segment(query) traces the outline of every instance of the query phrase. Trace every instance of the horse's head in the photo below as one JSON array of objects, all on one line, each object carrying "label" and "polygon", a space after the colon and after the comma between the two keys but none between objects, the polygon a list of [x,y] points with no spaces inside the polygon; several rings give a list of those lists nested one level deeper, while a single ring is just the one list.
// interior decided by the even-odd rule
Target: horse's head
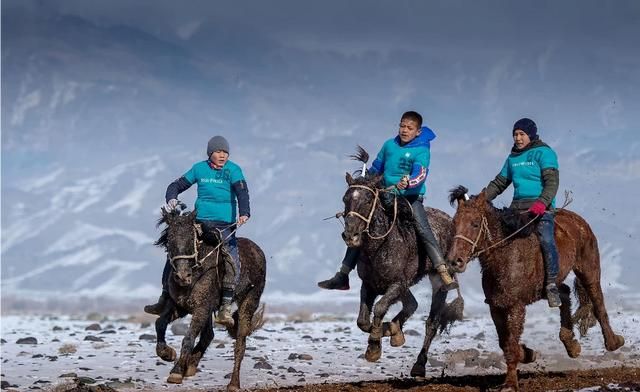
[{"label": "horse's head", "polygon": [[343,201],[345,206],[344,213],[345,228],[342,234],[342,237],[348,247],[357,247],[362,244],[363,236],[368,230],[379,197],[381,176],[372,176],[362,177],[355,179],[347,172],[346,177],[348,188],[343,197]]},{"label": "horse's head", "polygon": [[481,192],[478,196],[467,196],[468,189],[462,186],[458,186],[450,191],[449,201],[453,206],[457,201],[457,209],[453,218],[454,230],[454,239],[446,258],[449,262],[453,270],[460,273],[465,271],[469,261],[476,256],[476,252],[483,238],[488,232],[488,228],[486,225],[486,215],[490,205],[487,201],[485,193]]},{"label": "horse's head", "polygon": [[195,221],[196,213],[195,211],[182,215],[174,212],[165,212],[163,209],[163,215],[160,221],[166,224],[166,228],[161,238],[157,243],[165,246],[171,265],[174,270],[176,283],[181,286],[188,286],[192,284],[193,270],[197,263],[197,248],[200,236],[202,232],[201,226]]}]

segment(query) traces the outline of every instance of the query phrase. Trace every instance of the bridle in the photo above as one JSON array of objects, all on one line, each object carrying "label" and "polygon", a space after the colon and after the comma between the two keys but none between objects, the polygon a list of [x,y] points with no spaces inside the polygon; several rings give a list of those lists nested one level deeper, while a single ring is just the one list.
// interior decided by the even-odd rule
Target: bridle
[{"label": "bridle", "polygon": [[483,253],[502,244],[503,243],[512,238],[532,223],[538,219],[537,216],[533,218],[524,225],[510,235],[495,243],[491,244],[487,247],[476,252],[475,251],[482,237],[482,234],[485,233],[489,242],[492,242],[493,240],[488,224],[485,214],[484,216],[483,214],[479,232],[475,240],[474,241],[463,235],[458,234],[454,236],[454,240],[459,238],[471,244],[472,246],[470,260],[479,256]]},{"label": "bridle", "polygon": [[479,251],[477,253],[475,252],[478,245],[479,244],[483,234],[486,233],[487,237],[489,241],[493,241],[488,225],[488,221],[484,215],[482,217],[481,225],[475,240],[471,240],[471,239],[461,234],[454,235],[454,239],[461,239],[471,244],[472,246],[470,259],[477,257],[482,253],[486,251],[491,248],[486,248]]},{"label": "bridle", "polygon": [[203,261],[217,251],[218,254],[216,258],[216,265],[219,258],[219,253],[221,249],[222,244],[237,231],[237,227],[223,239],[221,238],[219,244],[203,257],[199,259],[198,245],[202,244],[203,241],[198,239],[202,233],[202,229],[200,225],[196,224],[193,225],[194,231],[194,253],[187,255],[178,255],[171,257],[169,261],[172,268],[176,270],[175,266],[174,261],[180,259],[195,259],[195,268],[199,268],[202,267]]},{"label": "bridle", "polygon": [[346,217],[350,216],[354,216],[362,220],[366,223],[366,227],[362,232],[367,234],[370,238],[375,240],[384,239],[392,230],[396,222],[397,218],[397,197],[394,197],[394,209],[393,220],[391,225],[387,231],[381,236],[377,236],[373,235],[370,231],[370,226],[377,204],[380,199],[379,195],[381,191],[382,192],[389,192],[393,187],[385,189],[378,189],[363,185],[359,185],[350,185],[348,189],[355,188],[359,188],[367,190],[374,194],[374,198],[372,206],[370,211],[367,217],[355,211],[348,211],[345,215]]}]

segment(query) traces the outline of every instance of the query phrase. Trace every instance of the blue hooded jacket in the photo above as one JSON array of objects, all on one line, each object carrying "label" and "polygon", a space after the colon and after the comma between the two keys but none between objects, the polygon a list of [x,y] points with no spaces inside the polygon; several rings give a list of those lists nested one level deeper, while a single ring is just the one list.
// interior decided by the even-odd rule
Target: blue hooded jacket
[{"label": "blue hooded jacket", "polygon": [[399,193],[406,196],[415,195],[423,195],[427,192],[425,183],[430,162],[430,142],[435,139],[436,135],[428,126],[422,126],[420,135],[410,142],[402,146],[399,135],[385,142],[369,170],[375,174],[383,174],[384,182],[386,187],[396,184],[405,176],[409,176],[409,184],[407,188],[403,190],[399,190]]}]

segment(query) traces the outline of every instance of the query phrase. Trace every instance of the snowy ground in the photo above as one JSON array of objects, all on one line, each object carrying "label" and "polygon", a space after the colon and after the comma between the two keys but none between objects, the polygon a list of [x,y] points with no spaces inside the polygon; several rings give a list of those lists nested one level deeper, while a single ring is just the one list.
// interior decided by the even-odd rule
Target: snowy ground
[{"label": "snowy ground", "polygon": [[[154,325],[136,317],[120,318],[95,315],[89,317],[8,315],[1,318],[2,340],[1,360],[3,388],[8,386],[21,390],[40,388],[46,389],[73,377],[87,377],[86,382],[108,383],[118,389],[143,389],[166,390],[216,389],[226,385],[225,375],[231,372],[233,342],[220,330],[216,330],[216,337],[205,356],[196,375],[178,386],[164,383],[171,366],[155,357]],[[248,341],[248,347],[241,375],[242,387],[247,388],[330,382],[345,382],[407,376],[422,343],[423,322],[417,317],[409,321],[405,327],[407,342],[402,348],[393,348],[385,341],[381,361],[369,364],[362,358],[368,337],[355,326],[355,317],[316,315],[303,321],[276,315],[267,315],[271,320]],[[637,313],[610,311],[610,318],[615,331],[626,338],[626,345],[615,353],[606,353],[599,327],[591,328],[587,337],[581,339],[582,355],[578,360],[568,358],[558,338],[559,312],[546,309],[537,303],[527,318],[523,342],[540,352],[538,362],[519,366],[524,370],[561,370],[619,366],[640,366],[640,317]],[[474,374],[502,373],[504,368],[495,330],[487,313],[479,313],[455,325],[449,333],[436,338],[432,346],[427,376]],[[168,342],[177,349],[183,336],[168,331]],[[35,337],[37,344],[16,344],[19,338]],[[91,324],[98,324],[94,330],[86,330]],[[180,325],[173,325],[174,332],[179,333]]]}]

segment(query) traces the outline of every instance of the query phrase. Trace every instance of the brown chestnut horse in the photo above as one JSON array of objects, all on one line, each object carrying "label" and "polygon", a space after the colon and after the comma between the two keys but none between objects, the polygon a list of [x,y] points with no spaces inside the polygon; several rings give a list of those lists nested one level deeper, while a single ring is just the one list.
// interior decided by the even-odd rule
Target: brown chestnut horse
[{"label": "brown chestnut horse", "polygon": [[[486,198],[484,192],[470,198],[466,195],[467,189],[461,186],[450,191],[450,203],[459,202],[454,219],[455,239],[447,257],[456,272],[464,271],[468,262],[477,256],[481,264],[483,289],[507,364],[507,371],[504,390],[518,390],[517,366],[519,362],[528,363],[535,361],[536,353],[520,342],[525,320],[526,306],[545,297],[544,280],[544,264],[537,235],[517,236],[512,237],[503,219],[504,212],[495,208]],[[556,282],[560,288],[562,303],[560,308],[561,324],[559,336],[569,356],[575,358],[580,354],[581,348],[573,333],[569,287],[562,283],[571,270],[577,277],[576,285],[581,303],[577,313],[583,313],[592,306],[593,312],[601,327],[607,350],[613,351],[624,345],[624,338],[611,330],[600,282],[601,269],[597,239],[586,221],[574,212],[562,209],[555,216],[556,224],[555,237],[559,255],[559,274]]]}]

